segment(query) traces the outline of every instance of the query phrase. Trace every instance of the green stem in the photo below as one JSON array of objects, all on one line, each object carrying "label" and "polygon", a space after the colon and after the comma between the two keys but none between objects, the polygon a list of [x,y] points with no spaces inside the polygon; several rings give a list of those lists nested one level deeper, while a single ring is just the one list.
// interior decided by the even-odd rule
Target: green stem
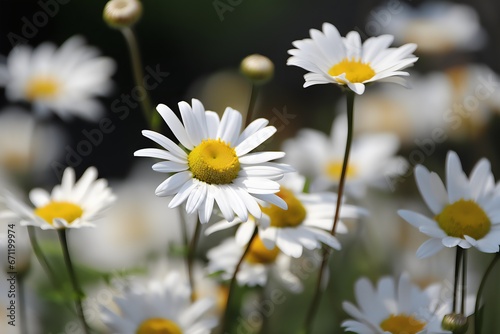
[{"label": "green stem", "polygon": [[143,113],[146,120],[149,124],[151,129],[155,131],[159,130],[160,124],[160,119],[158,113],[154,112],[151,106],[152,106],[150,98],[148,91],[145,87],[143,81],[145,76],[144,75],[138,42],[134,32],[131,28],[127,27],[121,29],[122,34],[123,34],[127,44],[129,50],[131,61],[134,79],[136,86],[141,88],[145,97],[140,101]]},{"label": "green stem", "polygon": [[249,99],[249,104],[246,116],[245,127],[249,125],[253,119],[253,116],[259,92],[260,92],[260,86],[253,84],[252,84],[250,100]]},{"label": "green stem", "polygon": [[474,325],[475,329],[474,333],[476,334],[480,334],[481,330],[481,324],[478,318],[478,314],[480,305],[480,301],[482,297],[484,288],[485,288],[487,279],[495,265],[500,258],[500,253],[496,253],[495,257],[493,259],[488,266],[480,283],[477,293],[474,310]]},{"label": "green stem", "polygon": [[258,233],[258,228],[259,227],[255,226],[253,233],[238,263],[237,264],[229,285],[229,291],[227,296],[226,305],[225,311],[221,322],[222,328],[220,333],[224,334],[226,333],[226,329],[228,325],[228,318],[230,306],[231,296],[232,296],[237,279],[236,278],[242,264],[246,256],[250,250],[251,245]]},{"label": "green stem", "polygon": [[20,313],[20,333],[22,334],[26,334],[28,333],[26,324],[28,323],[27,313],[25,299],[25,293],[24,274],[21,274],[16,276],[17,283],[18,287],[18,302]]},{"label": "green stem", "polygon": [[[348,130],[345,150],[341,173],[338,188],[338,194],[332,228],[330,232],[333,236],[335,235],[337,223],[338,223],[344,188],[348,163],[352,141],[353,133],[354,100],[356,94],[350,90],[346,90],[347,112],[347,122]],[[322,260],[315,287],[315,292],[306,317],[304,328],[305,333],[312,333],[311,329],[316,312],[320,302],[321,294],[321,285],[323,278],[323,274],[327,266],[330,250],[324,247]]]},{"label": "green stem", "polygon": [[78,282],[71,259],[69,252],[67,240],[66,229],[58,229],[58,234],[61,245],[62,250],[64,259],[70,278],[72,286],[76,296],[75,304],[78,316],[82,324],[85,334],[89,334],[90,332],[87,324],[85,318],[82,305],[82,299],[83,293]]},{"label": "green stem", "polygon": [[462,274],[461,295],[461,303],[460,312],[462,315],[466,315],[465,304],[466,297],[467,279],[467,250],[465,249],[463,250],[462,269]]},{"label": "green stem", "polygon": [[459,313],[457,309],[457,303],[459,286],[460,274],[460,265],[462,261],[463,249],[457,245],[456,250],[455,270],[454,279],[454,286],[453,297],[452,312]]},{"label": "green stem", "polygon": [[[191,292],[191,301],[194,302],[195,300],[195,285],[193,271],[193,263],[195,255],[197,244],[199,237],[201,229],[201,224],[198,220],[195,227],[194,235],[190,242],[188,251],[187,260],[187,264],[188,276]],[[187,230],[186,232],[186,243],[187,241]]]},{"label": "green stem", "polygon": [[59,283],[57,277],[42,251],[42,250],[38,243],[34,226],[28,226],[27,228],[30,241],[33,251],[36,257],[42,268],[45,272],[49,278],[54,288],[59,289]]}]

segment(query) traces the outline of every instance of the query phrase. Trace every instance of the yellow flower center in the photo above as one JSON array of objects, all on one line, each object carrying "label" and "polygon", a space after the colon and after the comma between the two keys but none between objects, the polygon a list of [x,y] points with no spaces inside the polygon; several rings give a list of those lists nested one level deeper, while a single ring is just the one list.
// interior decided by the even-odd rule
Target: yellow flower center
[{"label": "yellow flower center", "polygon": [[262,240],[257,236],[253,241],[250,247],[249,251],[246,256],[246,261],[252,263],[269,264],[274,262],[279,253],[279,248],[275,247],[271,250],[267,249],[264,244]]},{"label": "yellow flower center", "polygon": [[393,334],[415,334],[423,330],[427,323],[418,320],[412,316],[404,314],[395,315],[391,314],[389,317],[381,322],[380,326],[382,330],[389,332]]},{"label": "yellow flower center", "polygon": [[58,81],[54,78],[49,76],[35,76],[29,80],[26,86],[25,92],[27,101],[31,101],[43,99],[47,100],[52,99],[60,92],[60,85]]},{"label": "yellow flower center", "polygon": [[465,234],[477,240],[481,239],[490,232],[491,224],[489,218],[484,211],[478,204],[471,200],[465,200],[461,199],[454,203],[447,205],[442,211],[442,212],[435,216],[435,219],[442,230],[449,236],[460,238],[464,238]]},{"label": "yellow flower center", "polygon": [[[332,161],[327,163],[325,170],[326,170],[326,174],[332,179],[335,180],[339,180],[341,175],[342,167],[343,162],[336,161]],[[346,178],[351,178],[356,176],[357,174],[357,168],[351,164],[348,164],[346,172]]]},{"label": "yellow flower center", "polygon": [[67,202],[51,202],[44,206],[38,208],[34,210],[34,214],[40,217],[46,221],[50,224],[52,224],[55,218],[60,218],[65,220],[69,223],[82,216],[84,210],[79,206],[73,203]]},{"label": "yellow flower center", "polygon": [[269,207],[262,207],[262,212],[269,216],[271,221],[271,226],[283,228],[286,227],[294,227],[300,225],[306,217],[306,210],[300,200],[296,198],[293,192],[283,187],[281,187],[279,192],[275,194],[283,199],[288,205],[288,210],[284,210],[274,205],[270,205]]},{"label": "yellow flower center", "polygon": [[138,328],[135,334],[182,334],[181,328],[174,322],[170,320],[162,318],[151,318],[142,322]]},{"label": "yellow flower center", "polygon": [[232,182],[238,175],[240,168],[240,164],[237,156],[235,150],[226,143],[220,140],[209,139],[203,141],[190,152],[188,156],[188,166],[194,177],[209,184],[227,184]]},{"label": "yellow flower center", "polygon": [[354,83],[361,83],[372,78],[376,73],[368,63],[363,63],[359,60],[354,59],[356,58],[348,59],[347,58],[331,67],[328,72],[331,76],[338,76],[344,73],[346,74],[346,78],[349,82]]}]

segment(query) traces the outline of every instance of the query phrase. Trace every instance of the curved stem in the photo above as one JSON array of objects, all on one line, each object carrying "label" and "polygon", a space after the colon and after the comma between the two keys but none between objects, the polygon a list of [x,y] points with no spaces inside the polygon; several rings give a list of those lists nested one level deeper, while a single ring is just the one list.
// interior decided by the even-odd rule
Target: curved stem
[{"label": "curved stem", "polygon": [[486,282],[492,270],[497,262],[500,258],[500,253],[496,253],[495,257],[493,259],[488,266],[480,283],[477,293],[474,310],[474,326],[475,328],[474,333],[476,334],[480,334],[481,325],[479,320],[478,319],[477,315],[479,311],[480,303],[481,298],[486,284]]},{"label": "curved stem", "polygon": [[230,282],[228,296],[227,294],[226,306],[224,314],[221,323],[222,326],[221,333],[224,334],[226,333],[230,303],[231,297],[233,293],[234,287],[236,283],[236,278],[240,268],[246,256],[250,249],[252,243],[258,233],[258,228],[259,227],[255,226],[253,233],[238,263],[237,264],[234,272]]},{"label": "curved stem", "polygon": [[[338,188],[338,194],[332,228],[330,232],[332,236],[335,235],[337,223],[338,223],[343,194],[348,163],[352,141],[353,133],[353,123],[354,103],[355,93],[349,90],[346,91],[347,109],[347,122],[348,130],[345,150],[341,173]],[[327,265],[330,252],[330,250],[324,247],[323,250],[323,256],[315,288],[315,292],[306,317],[304,328],[305,333],[310,333],[312,324],[321,298],[321,285],[323,278],[323,274]]]},{"label": "curved stem", "polygon": [[39,244],[38,243],[34,226],[28,226],[27,228],[30,241],[33,251],[38,261],[49,278],[54,288],[59,288],[59,285],[57,277],[45,256]]},{"label": "curved stem", "polygon": [[143,81],[145,76],[142,67],[142,62],[140,54],[139,47],[134,31],[128,27],[120,29],[127,43],[130,55],[134,79],[136,86],[141,88],[144,95],[144,98],[140,100],[142,110],[145,118],[149,124],[152,130],[158,130],[160,125],[160,120],[158,114],[154,112],[151,106],[152,105],[148,91],[145,87]]},{"label": "curved stem", "polygon": [[246,116],[245,127],[249,125],[253,119],[253,115],[255,110],[256,103],[260,89],[260,86],[253,84],[252,85],[251,92],[251,96],[249,102],[249,104]]},{"label": "curved stem", "polygon": [[27,328],[28,319],[25,298],[25,293],[24,274],[21,274],[16,276],[18,288],[18,302],[20,313],[20,333],[22,334],[26,334],[28,333]]},{"label": "curved stem", "polygon": [[69,252],[67,240],[66,229],[58,229],[58,234],[62,249],[63,253],[64,260],[69,274],[72,286],[76,296],[75,304],[78,316],[82,324],[83,328],[85,334],[89,334],[90,332],[84,316],[82,304],[82,299],[83,293],[78,282],[73,266]]},{"label": "curved stem", "polygon": [[[191,291],[191,301],[194,302],[195,298],[195,285],[193,271],[193,265],[194,257],[196,250],[197,244],[199,237],[201,229],[201,223],[197,221],[196,224],[193,237],[191,240],[188,251],[187,260],[188,277]],[[186,232],[186,242],[187,240],[187,230]]]}]

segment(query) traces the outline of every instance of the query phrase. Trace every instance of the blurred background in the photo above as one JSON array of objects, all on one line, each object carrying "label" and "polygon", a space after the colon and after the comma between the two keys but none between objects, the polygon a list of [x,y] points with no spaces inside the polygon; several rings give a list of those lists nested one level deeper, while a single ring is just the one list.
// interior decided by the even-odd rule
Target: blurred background
[{"label": "blurred background", "polygon": [[[432,1],[319,1],[206,0],[161,1],[143,0],[144,15],[135,28],[139,41],[144,67],[170,73],[150,93],[154,105],[164,103],[177,112],[177,102],[199,98],[208,110],[223,111],[226,105],[245,112],[250,96],[250,84],[238,71],[240,61],[249,54],[259,53],[270,58],[275,64],[274,79],[264,86],[259,97],[256,116],[268,118],[279,130],[266,149],[280,149],[282,142],[295,136],[302,129],[310,127],[329,135],[332,121],[346,110],[340,89],[330,84],[302,89],[304,70],[285,65],[293,41],[309,37],[309,28],[321,29],[322,22],[331,22],[344,35],[351,30],[357,30],[363,39],[385,33],[394,34],[396,45],[413,42],[419,45],[415,54],[421,59],[410,69],[412,90],[385,84],[369,87],[364,95],[357,98],[355,108],[355,134],[389,132],[398,135],[400,143],[398,155],[408,162],[410,172],[389,181],[389,191],[374,190],[355,203],[371,210],[369,221],[362,226],[352,226],[353,235],[341,241],[347,245],[342,256],[334,257],[331,267],[333,280],[327,293],[336,296],[334,302],[323,298],[318,333],[341,333],[338,325],[345,316],[340,307],[340,300],[352,299],[352,284],[362,274],[374,279],[386,274],[398,274],[406,270],[423,286],[428,283],[452,278],[454,253],[450,251],[427,260],[415,260],[414,252],[424,238],[397,217],[396,210],[403,208],[427,211],[418,194],[411,169],[420,162],[443,177],[446,152],[451,149],[457,151],[467,174],[481,157],[491,160],[494,174],[500,176],[500,60],[500,2],[492,0],[436,2]],[[102,11],[107,1],[55,0],[26,1],[0,0],[0,62],[18,42],[36,46],[47,40],[59,45],[74,35],[81,35],[103,55],[114,59],[117,63],[113,92],[101,100],[114,127],[75,168],[79,176],[88,166],[96,166],[101,177],[108,178],[129,201],[122,208],[130,207],[138,190],[156,207],[133,209],[134,214],[157,212],[156,218],[138,217],[116,242],[114,253],[100,263],[94,262],[112,247],[104,235],[115,235],[111,226],[108,234],[100,230],[101,242],[94,233],[73,243],[82,255],[79,261],[92,268],[88,280],[95,280],[113,262],[118,269],[133,268],[152,252],[163,253],[170,243],[180,242],[173,226],[162,235],[158,235],[166,204],[153,196],[153,189],[164,177],[149,170],[150,163],[141,164],[132,153],[151,144],[139,132],[148,127],[139,106],[129,108],[130,114],[124,118],[111,107],[126,94],[130,94],[134,86],[127,46],[122,35],[102,21]],[[98,128],[98,124],[76,118],[69,123],[53,116],[46,121],[39,169],[26,176],[26,167],[0,157],[0,171],[19,189],[41,186],[50,188],[58,182],[58,174],[53,167],[54,160],[64,165],[69,152],[86,138],[83,132]],[[286,306],[280,307],[266,324],[268,333],[289,333],[302,322],[289,314],[299,314],[310,298],[315,275],[309,275],[304,294],[290,295]],[[8,152],[28,121],[16,120],[14,124],[6,116],[15,108],[30,109],[28,104],[10,102],[0,93],[0,151]],[[471,291],[475,291],[487,261],[487,255],[471,252]],[[52,313],[37,315],[43,333],[59,333],[65,321],[55,321]],[[490,309],[489,326],[494,327],[499,320],[493,317],[496,306]],[[86,249],[88,240],[100,245],[91,252]],[[202,261],[207,245],[201,246],[199,257]],[[130,249],[126,259],[135,258],[127,263],[122,253]],[[43,303],[33,292],[34,303]],[[141,233],[137,233],[137,222],[141,223]]]}]

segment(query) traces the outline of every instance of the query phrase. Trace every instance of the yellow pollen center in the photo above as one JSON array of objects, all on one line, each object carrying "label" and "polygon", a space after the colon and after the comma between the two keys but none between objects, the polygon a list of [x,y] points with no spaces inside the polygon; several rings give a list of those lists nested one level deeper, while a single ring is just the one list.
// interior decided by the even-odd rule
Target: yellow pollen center
[{"label": "yellow pollen center", "polygon": [[34,210],[35,215],[40,217],[50,224],[52,224],[55,218],[60,218],[65,220],[69,223],[73,222],[76,219],[81,217],[83,213],[83,209],[79,206],[75,204],[68,202],[51,202],[46,205],[38,208]]},{"label": "yellow pollen center", "polygon": [[279,253],[279,248],[275,247],[271,250],[267,249],[262,240],[257,236],[253,241],[250,247],[249,251],[246,256],[246,261],[252,263],[269,264],[274,262]]},{"label": "yellow pollen center", "polygon": [[181,328],[174,322],[170,320],[162,318],[151,318],[142,322],[138,328],[135,334],[182,334]]},{"label": "yellow pollen center", "polygon": [[60,90],[60,86],[58,81],[54,78],[49,76],[36,76],[28,81],[25,91],[27,101],[32,101],[42,99],[49,100],[54,98],[58,94]]},{"label": "yellow pollen center", "polygon": [[391,314],[389,317],[381,322],[380,326],[382,330],[389,332],[392,334],[415,334],[423,330],[427,323],[418,320],[412,316],[404,314],[395,315]]},{"label": "yellow pollen center", "polygon": [[478,204],[471,200],[465,200],[461,199],[451,204],[447,205],[442,211],[442,212],[435,216],[435,219],[442,230],[449,236],[460,238],[464,238],[465,234],[477,240],[481,239],[490,232],[491,223],[488,217],[482,208]]},{"label": "yellow pollen center", "polygon": [[[376,73],[368,63],[363,63],[359,60],[357,60],[353,57],[352,59],[344,59],[340,62],[331,67],[328,72],[331,76],[338,76],[345,73],[347,80],[352,83],[361,83],[372,78]],[[344,81],[340,83],[345,83]]]},{"label": "yellow pollen center", "polygon": [[188,156],[188,165],[190,170],[195,178],[210,184],[227,184],[232,182],[237,176],[240,170],[240,164],[237,156],[235,150],[226,143],[220,140],[209,139],[203,141],[190,152]]},{"label": "yellow pollen center", "polygon": [[[342,167],[343,162],[336,161],[332,161],[328,163],[327,164],[325,170],[327,175],[332,179],[335,180],[339,180],[341,175]],[[346,178],[351,178],[356,176],[357,174],[357,168],[351,164],[348,164],[346,171]]]},{"label": "yellow pollen center", "polygon": [[285,227],[294,227],[300,225],[304,220],[306,216],[306,210],[301,202],[293,193],[293,192],[283,187],[281,187],[279,192],[275,194],[283,199],[288,205],[288,210],[284,210],[274,205],[270,205],[269,207],[262,207],[262,212],[269,216],[271,221],[270,225],[276,227],[284,228]]}]

